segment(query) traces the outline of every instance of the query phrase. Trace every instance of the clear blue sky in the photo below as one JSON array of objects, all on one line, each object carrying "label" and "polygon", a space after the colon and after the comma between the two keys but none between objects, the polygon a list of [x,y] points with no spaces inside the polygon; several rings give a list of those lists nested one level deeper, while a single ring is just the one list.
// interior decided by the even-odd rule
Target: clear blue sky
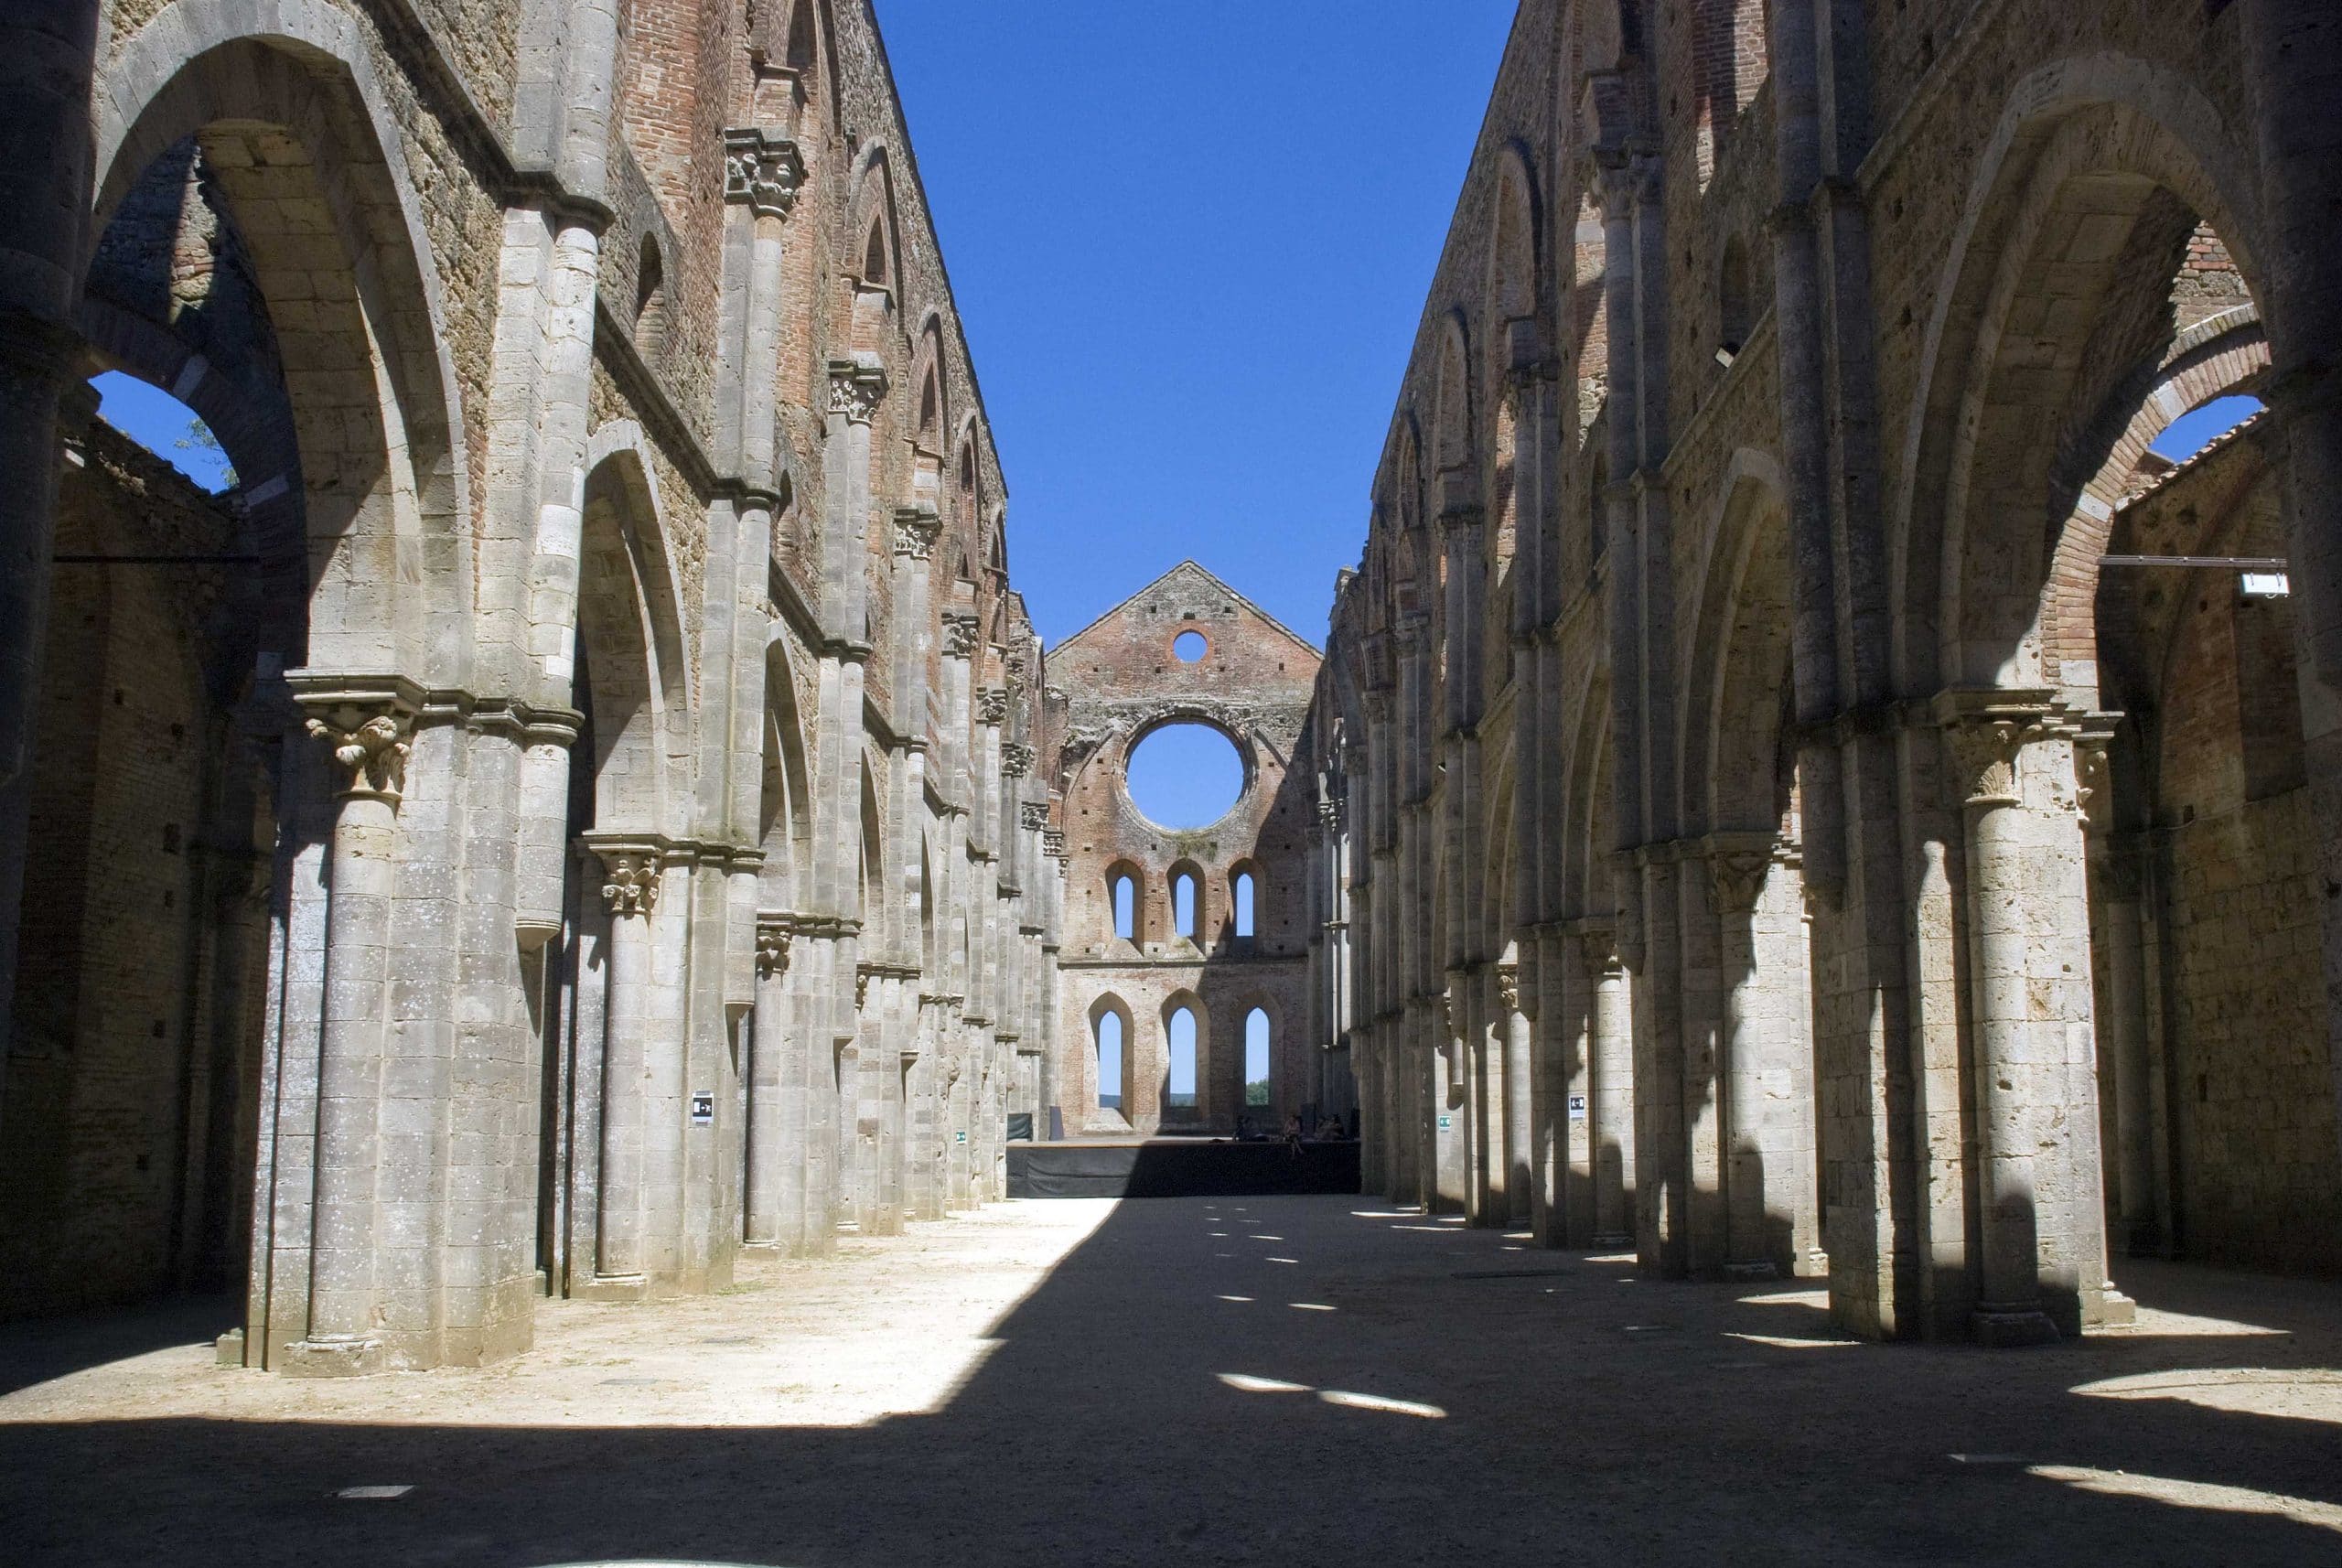
[{"label": "clear blue sky", "polygon": [[1512,0],[875,0],[1009,487],[1011,573],[1050,644],[1190,555],[1313,641],[1323,644],[1335,571],[1357,561],[1367,522],[1369,489],[1414,331],[1511,23]]}]

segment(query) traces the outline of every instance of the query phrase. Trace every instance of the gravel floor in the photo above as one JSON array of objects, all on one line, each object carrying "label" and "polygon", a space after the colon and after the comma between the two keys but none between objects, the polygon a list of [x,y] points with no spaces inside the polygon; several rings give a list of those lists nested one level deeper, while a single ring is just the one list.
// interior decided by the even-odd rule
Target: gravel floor
[{"label": "gravel floor", "polygon": [[1821,1294],[1796,1283],[1738,1287],[1642,1283],[1626,1259],[1553,1253],[1353,1197],[1014,1203],[883,1241],[849,1240],[834,1262],[755,1262],[731,1294],[639,1308],[545,1304],[534,1351],[489,1369],[316,1384],[212,1367],[206,1339],[224,1306],[189,1302],[122,1316],[1,1330],[0,1563],[698,1563],[793,1565],[1319,1563],[1470,1564],[2342,1563],[2342,1292],[2329,1285],[2136,1263],[2119,1275],[2143,1305],[2135,1329],[2027,1352],[1848,1343],[1830,1334]]}]

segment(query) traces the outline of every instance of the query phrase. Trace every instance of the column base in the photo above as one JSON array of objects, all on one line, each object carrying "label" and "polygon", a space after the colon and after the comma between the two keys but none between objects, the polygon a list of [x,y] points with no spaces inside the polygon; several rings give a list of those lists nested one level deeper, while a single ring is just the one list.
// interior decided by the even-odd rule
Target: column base
[{"label": "column base", "polygon": [[389,1369],[383,1341],[371,1336],[326,1336],[304,1339],[285,1346],[277,1369],[286,1377],[330,1378],[376,1375]]},{"label": "column base", "polygon": [[740,1255],[749,1257],[778,1257],[783,1254],[785,1250],[778,1240],[749,1240],[739,1243],[737,1250]]},{"label": "column base", "polygon": [[1634,1247],[1634,1238],[1630,1233],[1616,1232],[1598,1232],[1591,1238],[1590,1245],[1596,1250],[1611,1250]]},{"label": "column base", "polygon": [[596,1274],[582,1279],[572,1286],[574,1298],[593,1302],[617,1304],[638,1304],[650,1298],[650,1277],[642,1273],[616,1275]]},{"label": "column base", "polygon": [[2085,1328],[2126,1326],[2136,1323],[2137,1304],[2109,1282],[2104,1285],[2085,1318]]},{"label": "column base", "polygon": [[1724,1266],[1723,1274],[1727,1281],[1752,1282],[1778,1280],[1780,1276],[1778,1269],[1770,1260],[1735,1262],[1728,1262]]},{"label": "column base", "polygon": [[246,1332],[242,1326],[220,1335],[215,1342],[215,1365],[227,1368],[243,1368],[246,1364]]},{"label": "column base", "polygon": [[1978,1307],[1969,1316],[1971,1335],[1977,1344],[1992,1348],[2016,1348],[2056,1343],[2062,1337],[2047,1314],[2038,1308]]}]

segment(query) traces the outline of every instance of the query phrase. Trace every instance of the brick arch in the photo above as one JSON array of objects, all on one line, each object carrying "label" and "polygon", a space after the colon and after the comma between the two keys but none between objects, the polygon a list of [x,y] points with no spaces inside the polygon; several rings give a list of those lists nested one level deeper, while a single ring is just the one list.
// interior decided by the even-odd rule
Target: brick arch
[{"label": "brick arch", "polygon": [[[1982,156],[1921,341],[1919,375],[1888,513],[1891,563],[1885,583],[1851,582],[1857,620],[1869,621],[1893,607],[1895,683],[1910,692],[1967,682],[2023,684],[2036,679],[2038,591],[2049,567],[2042,508],[2049,455],[2039,447],[2057,425],[2057,408],[2017,417],[2015,360],[2003,345],[2024,343],[2069,362],[2100,315],[2107,263],[2083,267],[2089,308],[2055,340],[2031,329],[2023,311],[2048,304],[2036,288],[2042,265],[2074,241],[2084,199],[2094,214],[2137,212],[2153,190],[2169,190],[2222,237],[2250,281],[2256,270],[2258,228],[2253,166],[2209,101],[2186,79],[2126,56],[2096,53],[2052,62],[2017,84]],[[1970,514],[2002,521],[1993,538],[1971,537]],[[2072,379],[2071,363],[2051,365],[2051,402]],[[1972,494],[1976,477],[1997,488],[2003,505]]]},{"label": "brick arch", "polygon": [[2219,396],[2257,386],[2270,366],[2270,348],[2256,309],[2248,304],[2206,320],[2176,338],[2126,420],[2118,407],[2112,416],[2122,421],[2103,461],[2084,485],[2059,532],[2041,606],[2045,671],[2059,687],[2086,687],[2095,703],[2097,648],[2096,606],[2100,571],[2126,490],[2154,440],[2179,416]]},{"label": "brick arch", "polygon": [[[308,561],[306,660],[323,667],[408,672],[427,686],[462,686],[469,674],[474,572],[468,548],[467,458],[443,294],[422,209],[404,163],[398,118],[381,96],[382,69],[352,17],[320,0],[291,0],[271,11],[271,31],[253,37],[252,9],[228,0],[178,0],[129,38],[101,74],[93,97],[101,230],[148,166],[190,137],[205,147],[273,317],[291,399]],[[464,627],[460,638],[440,633],[451,617]]]}]

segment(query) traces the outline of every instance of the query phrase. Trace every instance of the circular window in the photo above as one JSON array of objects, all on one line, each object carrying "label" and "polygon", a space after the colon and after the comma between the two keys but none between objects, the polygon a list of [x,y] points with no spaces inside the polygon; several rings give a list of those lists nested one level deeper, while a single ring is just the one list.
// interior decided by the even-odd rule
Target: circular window
[{"label": "circular window", "polygon": [[1245,783],[1243,761],[1230,739],[1209,725],[1190,722],[1166,725],[1148,734],[1131,753],[1126,771],[1126,786],[1134,806],[1153,823],[1174,830],[1199,828],[1219,821],[1240,800]]},{"label": "circular window", "polygon": [[1174,655],[1182,662],[1194,663],[1202,660],[1209,650],[1208,639],[1199,632],[1193,630],[1184,630],[1176,637],[1173,643]]}]

